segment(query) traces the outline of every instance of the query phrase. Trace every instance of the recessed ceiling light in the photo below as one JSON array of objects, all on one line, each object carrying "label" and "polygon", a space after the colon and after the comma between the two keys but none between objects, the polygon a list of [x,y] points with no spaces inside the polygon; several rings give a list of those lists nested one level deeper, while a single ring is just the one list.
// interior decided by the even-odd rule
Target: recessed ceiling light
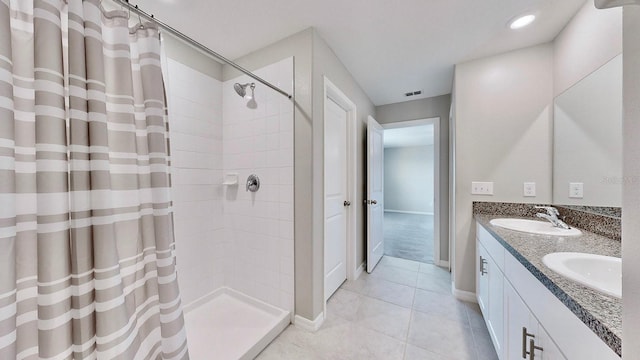
[{"label": "recessed ceiling light", "polygon": [[510,25],[509,25],[511,29],[517,29],[522,28],[532,23],[535,19],[535,15],[531,14],[529,14],[518,17],[512,21],[511,21]]}]

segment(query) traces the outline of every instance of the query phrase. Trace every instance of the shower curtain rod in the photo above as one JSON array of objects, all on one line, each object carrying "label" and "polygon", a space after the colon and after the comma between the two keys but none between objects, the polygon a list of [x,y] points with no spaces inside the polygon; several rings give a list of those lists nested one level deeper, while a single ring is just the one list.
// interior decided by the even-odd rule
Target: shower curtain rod
[{"label": "shower curtain rod", "polygon": [[223,56],[200,43],[176,29],[154,17],[154,15],[148,13],[139,8],[137,5],[133,5],[127,0],[112,0],[121,5],[128,7],[128,9],[134,11],[141,16],[155,23],[168,32],[182,40],[185,41],[198,49],[229,65],[241,72],[249,76],[257,81],[287,97],[288,99],[292,99],[292,95],[284,91],[278,87],[272,84],[268,81],[254,74],[250,71]]}]

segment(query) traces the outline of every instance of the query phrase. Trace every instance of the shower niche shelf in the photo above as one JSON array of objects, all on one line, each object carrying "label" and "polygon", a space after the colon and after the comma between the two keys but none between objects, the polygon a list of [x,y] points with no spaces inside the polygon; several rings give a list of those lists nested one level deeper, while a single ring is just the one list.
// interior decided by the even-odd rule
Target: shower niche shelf
[{"label": "shower niche shelf", "polygon": [[229,173],[225,174],[224,180],[222,184],[228,186],[237,186],[238,184],[238,173]]}]

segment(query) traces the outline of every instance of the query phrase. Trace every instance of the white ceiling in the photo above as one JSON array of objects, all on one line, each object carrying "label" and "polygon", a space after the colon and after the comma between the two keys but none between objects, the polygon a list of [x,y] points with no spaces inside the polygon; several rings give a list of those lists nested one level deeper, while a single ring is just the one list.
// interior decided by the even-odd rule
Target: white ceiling
[{"label": "white ceiling", "polygon": [[[326,40],[375,105],[381,105],[451,93],[454,65],[472,59],[551,41],[584,3],[589,0],[317,0],[129,0],[134,4],[228,58],[235,59],[311,26]],[[538,18],[531,26],[515,31],[508,28],[507,24],[511,18],[526,12],[537,12]],[[403,93],[422,89],[422,95],[406,98]]]},{"label": "white ceiling", "polygon": [[420,125],[419,126],[385,129],[384,132],[384,148],[400,147],[423,146],[432,145],[434,142],[434,125]]}]

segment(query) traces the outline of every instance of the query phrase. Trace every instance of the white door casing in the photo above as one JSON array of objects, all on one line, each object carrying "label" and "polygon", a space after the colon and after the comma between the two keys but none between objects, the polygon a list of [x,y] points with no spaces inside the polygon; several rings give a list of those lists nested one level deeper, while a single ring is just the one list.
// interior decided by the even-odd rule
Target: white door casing
[{"label": "white door casing", "polygon": [[[340,256],[341,260],[325,259],[332,256],[330,247],[342,250],[346,248],[346,279],[355,280],[364,267],[363,261],[357,260],[356,210],[355,201],[357,192],[359,188],[356,183],[357,171],[357,112],[356,105],[335,85],[325,76],[324,81],[324,130],[323,153],[324,157],[323,164],[323,214],[324,220],[323,235],[323,260],[325,280],[323,285],[324,305],[324,316],[326,316],[326,301],[336,289],[345,279],[340,267],[336,267],[340,261],[344,262],[344,257]],[[329,142],[336,137],[327,136],[331,130],[327,129],[329,122],[326,118],[329,113],[339,114],[344,127],[340,126],[340,131],[345,130],[346,146],[341,152],[342,156],[340,161],[345,161],[346,170],[339,176],[334,175],[335,162],[327,157],[327,152],[336,147]],[[343,244],[339,246],[337,240],[334,244],[329,237],[331,225],[331,214],[335,214],[341,204],[343,208],[343,213],[346,227],[344,231]],[[330,193],[327,186],[338,178],[346,181],[342,200],[334,199],[333,205],[327,200]],[[326,276],[333,270],[340,270],[331,277]],[[345,207],[344,200],[353,204]]]},{"label": "white door casing", "polygon": [[367,238],[366,242],[367,254],[367,272],[371,273],[384,254],[384,235],[383,231],[384,211],[384,206],[383,202],[384,196],[384,167],[384,129],[373,117],[369,116],[367,123],[367,195],[365,200],[365,204],[367,211]]},{"label": "white door casing", "polygon": [[347,160],[346,156],[347,142],[347,112],[328,97],[325,101],[325,143],[324,156],[325,164],[324,168],[325,174],[325,230],[324,253],[325,284],[324,295],[326,301],[346,279],[347,271],[347,218],[346,214],[347,188]]}]

